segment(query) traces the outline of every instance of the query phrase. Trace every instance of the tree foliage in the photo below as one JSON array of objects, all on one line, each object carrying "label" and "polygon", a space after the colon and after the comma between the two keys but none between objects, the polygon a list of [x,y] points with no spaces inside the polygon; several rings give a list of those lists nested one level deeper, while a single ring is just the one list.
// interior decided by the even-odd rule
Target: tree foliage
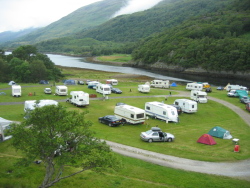
[{"label": "tree foliage", "polygon": [[[22,151],[26,156],[22,160],[23,164],[29,165],[36,160],[41,160],[45,167],[45,174],[44,179],[40,187],[44,188],[49,187],[63,179],[67,178],[87,170],[101,171],[109,169],[116,169],[121,165],[117,159],[106,144],[106,143],[94,137],[94,133],[90,128],[92,123],[85,119],[86,112],[68,111],[62,106],[48,105],[29,112],[29,118],[25,120],[20,124],[15,124],[11,125],[10,132],[13,136],[12,143],[15,148]],[[75,167],[76,168],[72,174],[68,171],[67,166]]]}]

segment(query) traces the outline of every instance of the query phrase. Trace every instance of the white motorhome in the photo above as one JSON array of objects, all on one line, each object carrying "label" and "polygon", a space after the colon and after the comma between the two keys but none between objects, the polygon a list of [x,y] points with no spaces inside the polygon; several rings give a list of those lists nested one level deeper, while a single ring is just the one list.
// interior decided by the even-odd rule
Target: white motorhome
[{"label": "white motorhome", "polygon": [[142,85],[138,85],[138,91],[144,93],[149,93],[150,91],[150,85],[146,84]]},{"label": "white motorhome", "polygon": [[67,95],[68,95],[68,87],[63,85],[59,86],[56,86],[55,93],[57,95],[62,95],[60,96]]},{"label": "white motorhome", "polygon": [[189,113],[193,113],[197,112],[198,108],[197,107],[197,102],[187,99],[176,99],[174,102],[175,105],[179,105],[181,108],[183,112]]},{"label": "white motorhome", "polygon": [[74,105],[79,106],[85,106],[89,105],[89,94],[82,91],[71,91],[70,94],[71,95],[70,99],[67,100],[67,102],[69,102]]},{"label": "white motorhome", "polygon": [[111,94],[111,88],[108,84],[104,84],[100,83],[96,85],[96,92],[99,93],[104,94],[102,95],[107,95]]},{"label": "white motorhome", "polygon": [[38,107],[42,107],[48,105],[58,105],[58,102],[54,100],[44,99],[46,100],[29,100],[25,101],[24,106],[24,110],[25,112],[34,110],[34,109]]},{"label": "white motorhome", "polygon": [[154,80],[153,81],[152,80],[150,84],[152,87],[159,88],[170,88],[169,80]]},{"label": "white motorhome", "polygon": [[12,96],[15,97],[21,97],[21,86],[19,85],[12,85]]},{"label": "white motorhome", "polygon": [[244,86],[238,85],[227,85],[226,87],[226,91],[237,90],[244,90],[248,91],[248,88]]},{"label": "white motorhome", "polygon": [[179,121],[177,109],[174,107],[170,105],[165,104],[160,102],[156,102],[156,101],[154,102],[146,102],[145,105],[145,110],[146,114],[154,118],[156,118],[164,120],[167,122],[171,121],[173,122],[177,122]]},{"label": "white motorhome", "polygon": [[207,93],[203,91],[193,90],[191,90],[190,97],[191,99],[199,103],[207,103],[208,99],[207,101]]},{"label": "white motorhome", "polygon": [[115,106],[114,112],[115,116],[119,118],[124,118],[122,119],[126,120],[126,123],[131,124],[137,124],[144,123],[145,121],[145,110],[132,106],[128,105],[118,105],[120,106]]},{"label": "white motorhome", "polygon": [[109,84],[114,85],[118,85],[118,80],[114,79],[110,79],[106,80],[106,83]]},{"label": "white motorhome", "polygon": [[186,85],[186,89],[189,90],[197,90],[201,91],[203,88],[203,84],[195,83],[189,83]]}]

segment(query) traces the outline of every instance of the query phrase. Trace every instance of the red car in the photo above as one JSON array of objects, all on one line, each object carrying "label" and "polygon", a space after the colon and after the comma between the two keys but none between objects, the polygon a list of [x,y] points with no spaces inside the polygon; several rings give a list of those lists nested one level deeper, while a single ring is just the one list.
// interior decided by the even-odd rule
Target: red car
[{"label": "red car", "polygon": [[246,110],[250,112],[250,102],[246,104]]}]

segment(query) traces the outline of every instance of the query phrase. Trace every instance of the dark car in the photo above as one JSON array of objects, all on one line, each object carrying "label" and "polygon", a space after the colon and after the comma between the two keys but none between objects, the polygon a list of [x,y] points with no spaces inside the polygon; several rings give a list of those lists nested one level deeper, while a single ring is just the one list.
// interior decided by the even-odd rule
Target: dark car
[{"label": "dark car", "polygon": [[117,104],[116,102],[116,106],[125,105],[127,104],[120,102],[118,102]]},{"label": "dark car", "polygon": [[116,126],[120,126],[118,125],[123,124],[123,120],[120,118],[115,117],[117,116],[111,115],[107,115],[103,117],[101,117],[99,118],[99,122],[105,124],[109,125],[111,127]]},{"label": "dark car", "polygon": [[210,88],[206,88],[205,91],[205,92],[210,93],[212,92],[212,88],[208,87]]},{"label": "dark car", "polygon": [[225,89],[221,86],[217,87],[217,90],[223,90]]},{"label": "dark car", "polygon": [[179,105],[171,104],[170,105],[176,108],[179,115],[180,114],[182,113],[182,110],[180,106]]},{"label": "dark car", "polygon": [[250,100],[248,96],[243,96],[240,100],[240,102],[245,104],[250,103]]},{"label": "dark car", "polygon": [[120,89],[116,88],[112,88],[111,91],[112,93],[121,94],[122,92]]}]

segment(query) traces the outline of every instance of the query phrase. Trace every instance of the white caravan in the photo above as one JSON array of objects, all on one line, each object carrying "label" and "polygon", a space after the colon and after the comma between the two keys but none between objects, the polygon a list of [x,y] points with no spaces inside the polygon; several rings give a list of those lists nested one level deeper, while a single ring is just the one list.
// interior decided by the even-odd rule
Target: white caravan
[{"label": "white caravan", "polygon": [[156,87],[161,88],[170,88],[169,80],[154,80],[152,81],[151,81],[150,85],[153,87],[158,88]]},{"label": "white caravan", "polygon": [[19,85],[12,85],[12,96],[15,97],[21,97],[21,86]]},{"label": "white caravan", "polygon": [[9,129],[9,125],[13,123],[12,121],[5,119],[0,117],[0,142],[7,140],[13,137],[11,136],[13,135],[6,135],[5,132],[6,134],[5,130]]},{"label": "white caravan", "polygon": [[145,121],[145,110],[132,106],[128,105],[118,105],[120,106],[115,106],[114,113],[116,117],[121,118],[127,121],[126,122],[126,123],[131,124],[137,124],[144,123]]},{"label": "white caravan", "polygon": [[186,89],[189,90],[197,90],[201,91],[203,88],[203,84],[195,83],[189,83],[186,85]]},{"label": "white caravan", "polygon": [[142,85],[138,85],[138,91],[144,93],[149,93],[150,91],[150,85],[146,84]]},{"label": "white caravan", "polygon": [[187,99],[176,99],[174,102],[175,105],[179,105],[181,108],[183,112],[189,113],[193,113],[197,112],[198,108],[197,107],[197,102]]},{"label": "white caravan", "polygon": [[191,90],[190,98],[195,101],[199,103],[207,103],[208,99],[207,101],[207,93],[203,91],[193,90]]},{"label": "white caravan", "polygon": [[58,102],[54,100],[44,99],[46,100],[29,100],[25,101],[24,106],[24,111],[27,112],[28,110],[31,111],[38,107],[42,107],[48,105],[58,105]]},{"label": "white caravan", "polygon": [[88,82],[88,88],[92,89],[96,89],[96,86],[101,82],[95,81],[92,81]]},{"label": "white caravan", "polygon": [[69,102],[74,105],[79,106],[85,106],[89,105],[89,94],[82,91],[71,91],[70,94],[71,96],[69,97],[71,98],[66,101]]},{"label": "white caravan", "polygon": [[118,85],[118,81],[115,79],[110,79],[105,81],[107,82],[105,83],[113,85]]},{"label": "white caravan", "polygon": [[244,86],[238,85],[227,85],[226,87],[226,91],[237,90],[244,90],[248,91],[248,88]]},{"label": "white caravan", "polygon": [[108,84],[104,84],[100,83],[96,85],[96,92],[99,93],[104,94],[102,95],[107,95],[111,94],[111,88]]},{"label": "white caravan", "polygon": [[55,93],[57,95],[62,95],[60,96],[67,95],[68,95],[68,90],[67,86],[62,85],[60,86],[56,86]]},{"label": "white caravan", "polygon": [[170,121],[174,122],[178,122],[179,121],[177,109],[174,107],[170,105],[165,104],[160,102],[156,102],[156,101],[154,102],[146,102],[145,105],[145,110],[146,114],[154,118],[156,118],[164,120],[168,123]]}]

